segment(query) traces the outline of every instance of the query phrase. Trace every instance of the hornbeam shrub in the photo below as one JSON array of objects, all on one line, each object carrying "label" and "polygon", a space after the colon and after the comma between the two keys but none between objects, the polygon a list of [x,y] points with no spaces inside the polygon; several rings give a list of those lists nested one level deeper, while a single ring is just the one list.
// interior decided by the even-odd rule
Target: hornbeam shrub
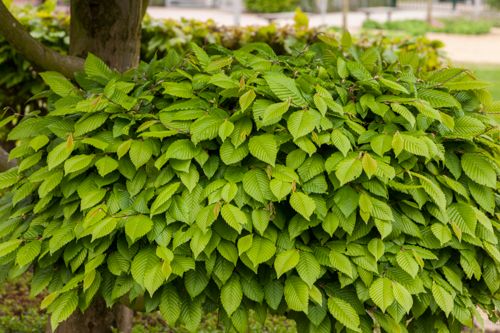
[{"label": "hornbeam shrub", "polygon": [[75,311],[85,310],[95,298],[102,297],[109,306],[119,301],[148,312],[159,309],[168,324],[196,331],[204,312],[217,310],[226,329],[246,332],[249,309],[263,320],[267,312],[284,314],[294,319],[302,332],[371,332],[378,327],[387,332],[459,332],[479,317],[478,306],[494,317],[499,305],[499,161],[498,124],[492,116],[500,108],[468,70],[450,67],[428,72],[416,53],[399,52],[384,44],[365,46],[353,45],[348,33],[340,40],[322,33],[315,42],[290,55],[277,55],[267,44],[253,43],[234,51],[219,46],[205,50],[193,44],[188,52],[180,54],[171,50],[165,58],[142,64],[138,69],[119,75],[91,54],[86,61],[84,74],[77,76],[78,86],[53,71],[41,75],[51,89],[48,114],[32,113],[8,134],[18,144],[11,154],[19,166],[0,175],[0,186],[5,192],[0,210],[0,273],[13,278],[33,267],[32,294],[49,291],[41,305],[49,311],[53,328]]}]

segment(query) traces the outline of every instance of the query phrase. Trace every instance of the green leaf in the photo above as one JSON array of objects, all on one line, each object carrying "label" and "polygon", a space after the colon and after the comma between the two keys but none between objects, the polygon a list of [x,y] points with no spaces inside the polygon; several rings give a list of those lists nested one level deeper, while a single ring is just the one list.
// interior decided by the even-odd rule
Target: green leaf
[{"label": "green leaf", "polygon": [[268,126],[277,123],[281,120],[283,115],[287,112],[290,106],[290,104],[287,100],[286,102],[277,103],[267,106],[262,116],[262,125],[264,126]]},{"label": "green leaf", "polygon": [[59,324],[68,318],[76,309],[78,305],[78,294],[76,290],[75,290],[60,294],[50,307],[54,310],[51,313],[50,320],[51,326],[53,331],[55,331]]},{"label": "green leaf", "polygon": [[77,155],[70,158],[66,160],[64,164],[64,168],[65,174],[74,173],[72,172],[77,172],[86,168],[91,164],[94,159],[95,155],[91,154],[93,155]]},{"label": "green leaf", "polygon": [[164,89],[164,93],[176,97],[185,98],[189,98],[194,97],[194,96],[191,83],[187,82],[164,82],[163,81],[162,86]]},{"label": "green leaf", "polygon": [[118,219],[113,217],[108,217],[98,222],[97,224],[93,226],[92,231],[92,241],[106,236],[113,232],[115,230],[118,223]]},{"label": "green leaf", "polygon": [[179,188],[180,184],[179,182],[175,182],[166,186],[161,190],[151,206],[151,210],[150,212],[151,216],[156,215],[162,213],[168,209],[163,205],[169,200],[170,200],[177,190]]},{"label": "green leaf", "polygon": [[58,145],[48,153],[47,158],[47,162],[48,170],[51,170],[66,160],[71,154],[73,149],[73,145],[69,145],[65,142],[63,142]]},{"label": "green leaf", "polygon": [[238,275],[233,275],[224,285],[221,289],[221,302],[224,309],[229,316],[233,314],[237,309],[240,305],[243,297],[243,294],[241,285],[240,280]]},{"label": "green leaf", "polygon": [[17,249],[22,242],[22,240],[16,239],[12,240],[6,241],[0,243],[0,258],[1,258],[11,253],[12,252]]},{"label": "green leaf", "polygon": [[235,164],[243,160],[247,156],[249,152],[248,145],[245,143],[241,145],[236,148],[231,142],[226,140],[220,147],[220,157],[224,164],[228,165]]},{"label": "green leaf", "polygon": [[435,282],[433,282],[432,287],[432,294],[437,305],[445,312],[446,316],[448,316],[451,312],[453,310],[454,302],[453,296],[444,288]]},{"label": "green leaf", "polygon": [[268,134],[264,134],[259,136],[255,136],[250,139],[248,146],[250,153],[258,159],[264,162],[273,166],[275,165],[275,163],[278,151],[278,146],[275,139],[273,135]]},{"label": "green leaf", "polygon": [[225,204],[221,210],[221,215],[228,225],[239,233],[241,233],[243,226],[247,224],[248,220],[246,214],[237,207],[233,205],[229,204]]},{"label": "green leaf", "polygon": [[397,252],[396,259],[396,260],[399,266],[406,272],[411,276],[414,278],[418,275],[419,268],[418,264],[413,255],[409,251],[401,250]]},{"label": "green leaf", "polygon": [[100,158],[95,164],[96,167],[100,176],[103,177],[112,172],[118,168],[119,164],[116,160],[108,156],[103,156],[105,157]]},{"label": "green leaf", "polygon": [[370,253],[374,256],[377,261],[384,255],[385,250],[385,246],[382,240],[377,238],[374,238],[369,241],[368,245],[368,249]]},{"label": "green leaf", "polygon": [[258,201],[263,203],[267,201],[272,199],[272,195],[269,184],[269,179],[267,175],[263,170],[258,169],[254,169],[245,173],[243,177],[243,187],[245,192],[254,199]]},{"label": "green leaf", "polygon": [[32,263],[40,253],[41,249],[42,242],[39,240],[33,240],[33,241],[26,243],[24,246],[20,247],[16,255],[16,261],[17,265],[21,266],[25,266]]},{"label": "green leaf", "polygon": [[199,326],[202,318],[202,305],[201,301],[199,298],[192,300],[184,299],[183,304],[181,311],[180,319],[184,324],[187,329],[192,332],[195,332]]},{"label": "green leaf", "polygon": [[247,108],[251,106],[256,97],[256,95],[253,89],[250,89],[244,94],[240,96],[239,100],[239,104],[242,112],[244,112]]},{"label": "green leaf", "polygon": [[316,208],[316,204],[314,200],[305,194],[300,192],[294,192],[291,196],[289,202],[293,209],[305,218],[309,220]]},{"label": "green leaf", "polygon": [[383,278],[379,278],[373,282],[369,288],[369,293],[370,297],[377,306],[384,312],[395,300],[393,290],[393,286],[392,281],[385,277]]},{"label": "green leaf", "polygon": [[307,314],[308,310],[309,298],[309,288],[306,283],[302,281],[299,277],[292,275],[287,278],[285,282],[284,293],[285,300],[289,308],[295,311],[303,312]]},{"label": "green leaf", "polygon": [[435,237],[439,240],[442,245],[452,240],[452,235],[450,230],[447,225],[445,225],[441,223],[435,223],[431,225],[431,230]]},{"label": "green leaf", "polygon": [[363,170],[362,162],[356,157],[349,157],[351,158],[346,158],[341,161],[337,164],[335,174],[339,180],[342,186],[343,185],[356,179],[360,176]]},{"label": "green leaf", "polygon": [[360,319],[353,306],[344,300],[336,297],[330,297],[328,300],[328,308],[333,317],[339,322],[346,327],[356,332],[361,332],[360,325]]},{"label": "green leaf", "polygon": [[407,313],[409,313],[413,306],[413,299],[410,293],[404,286],[397,282],[393,281],[393,291],[396,302],[400,304],[406,312]]},{"label": "green leaf", "polygon": [[[108,81],[113,75],[113,71],[100,59],[91,53],[89,52],[84,64],[84,69],[85,73],[91,77],[105,79],[103,80]],[[101,82],[103,81],[98,81]]]},{"label": "green leaf", "polygon": [[496,188],[496,181],[497,179],[496,172],[492,165],[485,158],[480,155],[468,153],[465,153],[461,159],[461,165],[463,170],[468,177],[472,180],[481,185],[488,186],[486,187]]},{"label": "green leaf", "polygon": [[285,272],[289,271],[294,268],[299,263],[300,255],[297,249],[291,249],[279,253],[276,257],[274,264],[274,267],[278,278],[280,278]]},{"label": "green leaf", "polygon": [[196,147],[190,140],[186,139],[181,139],[173,142],[169,145],[167,150],[165,156],[170,159],[187,160],[191,160],[201,152],[201,149]]},{"label": "green leaf", "polygon": [[303,107],[307,106],[307,102],[302,95],[298,89],[294,80],[288,77],[281,73],[267,73],[264,77],[271,90],[279,99],[283,101],[287,101],[291,100],[293,104]]},{"label": "green leaf", "polygon": [[234,124],[230,121],[226,119],[220,126],[218,132],[219,136],[223,142],[225,141],[228,136],[230,136],[234,129]]},{"label": "green leaf", "polygon": [[151,158],[153,153],[153,149],[151,144],[147,141],[132,141],[130,148],[129,153],[130,158],[136,169],[139,169],[143,165],[147,163]]},{"label": "green leaf", "polygon": [[69,80],[60,73],[50,71],[48,72],[39,73],[45,83],[49,86],[52,91],[61,97],[68,96],[75,93],[77,90]]},{"label": "green leaf", "polygon": [[302,137],[312,132],[319,124],[321,116],[317,111],[311,110],[304,110],[300,111],[297,111],[291,114],[287,121],[287,127],[290,133],[293,137],[295,139]]},{"label": "green leaf", "polygon": [[336,129],[332,131],[331,135],[331,139],[334,146],[346,157],[348,152],[352,149],[351,144],[348,138],[341,130]]},{"label": "green leaf", "polygon": [[246,253],[251,262],[256,266],[269,260],[274,256],[276,251],[276,247],[274,243],[269,239],[257,236],[253,237],[252,245]]},{"label": "green leaf", "polygon": [[148,217],[144,215],[133,215],[135,216],[128,217],[125,222],[125,232],[128,237],[133,244],[135,242],[140,238],[147,234],[153,228],[153,224],[152,220]]},{"label": "green leaf", "polygon": [[299,275],[304,282],[306,282],[310,289],[314,284],[320,276],[321,272],[321,267],[313,254],[306,252],[300,252],[300,259],[297,265],[296,269]]},{"label": "green leaf", "polygon": [[346,275],[351,278],[353,277],[353,269],[350,261],[348,257],[334,249],[332,249],[329,254],[329,258],[331,266],[335,269]]},{"label": "green leaf", "polygon": [[161,296],[161,300],[159,306],[160,312],[165,320],[169,326],[175,326],[176,323],[180,316],[181,312],[182,301],[176,289],[173,285],[168,285],[163,288]]}]

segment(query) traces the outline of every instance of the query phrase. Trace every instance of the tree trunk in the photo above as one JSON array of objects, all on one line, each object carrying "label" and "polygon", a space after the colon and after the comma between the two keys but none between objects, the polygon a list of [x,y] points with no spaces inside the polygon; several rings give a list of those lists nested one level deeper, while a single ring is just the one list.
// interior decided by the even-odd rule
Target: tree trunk
[{"label": "tree trunk", "polygon": [[147,1],[141,0],[71,0],[70,47],[70,54],[76,56],[85,58],[89,51],[100,58],[113,68],[119,71],[124,71],[138,65],[140,56],[140,44],[141,24],[147,5]]},{"label": "tree trunk", "polygon": [[[113,333],[113,328],[115,328],[121,333],[130,333],[132,328],[133,311],[124,305],[120,304],[115,305],[112,309],[108,309],[103,299],[100,298],[95,300],[93,304],[83,313],[78,311],[71,315],[65,322],[61,323],[54,333]],[[46,328],[46,333],[53,333],[49,322]]]}]

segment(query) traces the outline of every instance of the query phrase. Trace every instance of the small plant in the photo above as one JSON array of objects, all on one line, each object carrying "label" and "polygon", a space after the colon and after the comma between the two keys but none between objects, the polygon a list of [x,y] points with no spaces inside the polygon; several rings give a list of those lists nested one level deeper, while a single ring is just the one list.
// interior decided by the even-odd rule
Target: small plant
[{"label": "small plant", "polygon": [[245,0],[246,9],[252,12],[265,13],[288,12],[292,11],[299,5],[299,1],[295,0]]}]

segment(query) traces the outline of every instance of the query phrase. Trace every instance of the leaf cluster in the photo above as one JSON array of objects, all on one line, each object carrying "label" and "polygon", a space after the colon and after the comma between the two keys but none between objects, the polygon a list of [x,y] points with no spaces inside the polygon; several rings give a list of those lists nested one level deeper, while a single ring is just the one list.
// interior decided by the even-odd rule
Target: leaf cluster
[{"label": "leaf cluster", "polygon": [[377,326],[388,332],[460,331],[463,325],[471,327],[479,306],[493,316],[499,305],[500,270],[499,233],[499,125],[489,113],[499,111],[481,82],[464,69],[450,68],[428,71],[416,53],[382,44],[355,46],[347,33],[340,39],[326,34],[292,55],[277,55],[269,45],[254,42],[234,51],[219,46],[203,49],[193,43],[185,54],[170,50],[165,58],[154,60],[124,74],[115,73],[91,54],[76,85],[54,72],[41,74],[50,89],[49,113],[28,116],[8,134],[17,144],[10,157],[19,159],[19,166],[0,175],[0,188],[8,190],[0,205],[0,271],[14,278],[34,266],[32,293],[50,290],[41,306],[49,310],[53,327],[79,308],[84,310],[98,294],[109,304],[121,302],[150,311],[159,309],[169,325],[183,325],[192,332],[197,329],[205,309],[219,309],[220,319],[228,329],[245,332],[250,308],[263,320],[267,312],[280,313],[295,319],[301,331],[320,332],[342,331],[371,332]]}]

